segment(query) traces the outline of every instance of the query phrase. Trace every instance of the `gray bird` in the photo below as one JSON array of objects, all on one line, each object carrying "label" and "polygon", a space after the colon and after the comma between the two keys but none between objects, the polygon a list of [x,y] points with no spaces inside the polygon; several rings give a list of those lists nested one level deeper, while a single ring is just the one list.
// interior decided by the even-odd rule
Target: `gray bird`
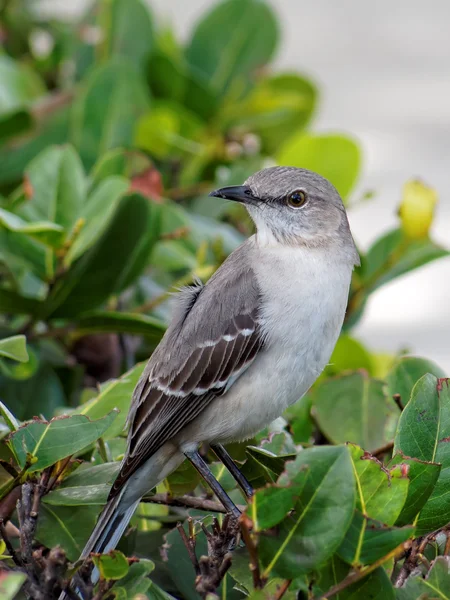
[{"label": "gray bird", "polygon": [[352,271],[359,260],[342,201],[336,189],[323,177],[304,169],[289,167],[273,167],[255,173],[242,185],[222,188],[209,195],[243,203],[255,223],[257,232],[232,253],[207,283],[182,290],[171,322],[161,342],[150,359],[135,389],[128,418],[129,430],[127,449],[107,503],[82,554],[83,559],[91,552],[106,552],[116,546],[142,496],[164,479],[187,457],[206,479],[227,509],[235,514],[237,509],[211,474],[198,452],[199,444],[207,442],[230,470],[248,497],[252,491],[221,444],[248,439],[267,425],[307,392],[327,363],[339,335],[345,314]]}]

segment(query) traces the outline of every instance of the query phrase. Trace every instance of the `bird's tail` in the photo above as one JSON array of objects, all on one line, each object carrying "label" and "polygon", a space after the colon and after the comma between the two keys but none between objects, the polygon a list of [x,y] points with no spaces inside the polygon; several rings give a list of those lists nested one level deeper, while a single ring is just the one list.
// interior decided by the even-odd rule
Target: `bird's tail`
[{"label": "bird's tail", "polygon": [[[122,492],[107,503],[101,512],[95,527],[81,554],[80,559],[87,559],[92,552],[99,553],[106,553],[115,548],[118,543],[139,503],[139,499],[131,504],[123,502],[123,494],[124,490]],[[94,584],[98,581],[99,577],[98,569],[94,568],[91,579]],[[68,595],[63,591],[58,600],[68,600]],[[75,582],[73,587],[80,598],[83,598]]]}]

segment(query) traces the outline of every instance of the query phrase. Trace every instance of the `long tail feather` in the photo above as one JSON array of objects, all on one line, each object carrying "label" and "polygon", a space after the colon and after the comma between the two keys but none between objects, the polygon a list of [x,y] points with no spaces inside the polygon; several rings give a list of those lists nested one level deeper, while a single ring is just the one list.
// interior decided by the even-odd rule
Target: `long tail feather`
[{"label": "long tail feather", "polygon": [[[131,505],[122,501],[123,496],[123,492],[111,500],[106,504],[99,517],[96,525],[81,554],[80,559],[87,559],[92,552],[99,553],[106,553],[115,548],[125,530],[139,503],[139,499]],[[91,578],[94,584],[99,580],[99,571],[95,568],[92,573]],[[68,600],[68,595],[63,591],[58,600]],[[82,599],[82,595],[75,582],[74,588],[77,594]]]}]

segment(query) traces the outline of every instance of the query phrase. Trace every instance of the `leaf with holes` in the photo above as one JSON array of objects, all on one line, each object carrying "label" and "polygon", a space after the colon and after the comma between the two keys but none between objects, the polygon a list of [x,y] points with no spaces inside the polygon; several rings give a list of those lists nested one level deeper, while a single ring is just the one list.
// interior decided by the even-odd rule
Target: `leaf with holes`
[{"label": "leaf with holes", "polygon": [[447,556],[440,556],[433,562],[430,570],[424,579],[421,573],[410,575],[403,586],[396,589],[396,600],[450,600],[450,558]]}]

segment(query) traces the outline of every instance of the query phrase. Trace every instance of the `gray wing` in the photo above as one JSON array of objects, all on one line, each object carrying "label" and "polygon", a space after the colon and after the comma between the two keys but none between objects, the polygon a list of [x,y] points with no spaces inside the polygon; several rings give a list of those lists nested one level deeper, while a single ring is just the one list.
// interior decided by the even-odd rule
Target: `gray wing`
[{"label": "gray wing", "polygon": [[241,245],[226,261],[205,286],[197,286],[180,292],[178,307],[163,339],[151,358],[135,390],[129,417],[130,426],[127,451],[118,476],[110,492],[110,498],[116,495],[126,480],[168,440],[172,438],[198,415],[216,397],[224,393],[251,363],[264,344],[259,321],[260,295],[256,279],[246,259],[247,255]]}]

